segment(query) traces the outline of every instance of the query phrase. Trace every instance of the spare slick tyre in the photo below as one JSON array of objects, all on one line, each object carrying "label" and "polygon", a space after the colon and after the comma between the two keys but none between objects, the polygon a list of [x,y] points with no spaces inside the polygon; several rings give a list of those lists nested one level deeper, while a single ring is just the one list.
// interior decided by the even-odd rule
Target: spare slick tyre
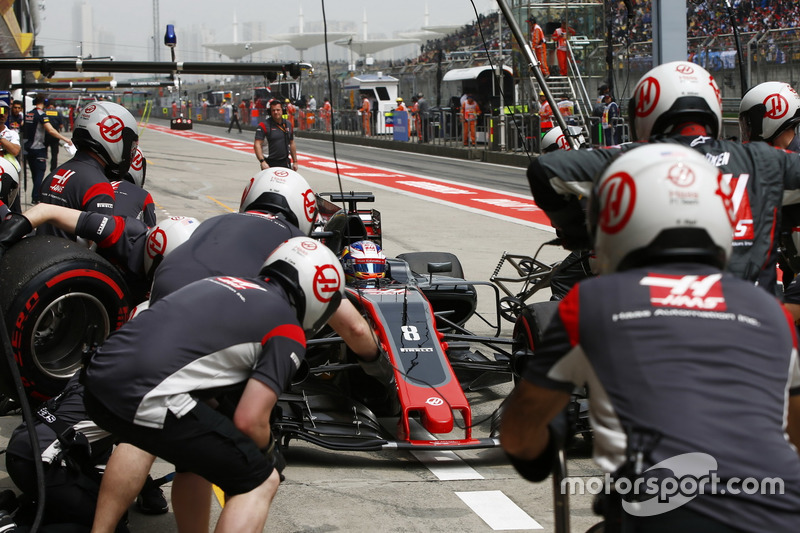
[{"label": "spare slick tyre", "polygon": [[[84,354],[96,343],[101,343],[109,334],[124,323],[129,312],[129,291],[119,271],[106,260],[84,246],[66,239],[48,236],[37,236],[24,239],[9,249],[0,260],[0,307],[10,339],[13,353],[28,395],[34,400],[43,400],[58,394],[72,375],[80,369]],[[14,397],[18,396],[7,365],[7,358],[3,358],[3,371],[0,375],[0,391]]]}]

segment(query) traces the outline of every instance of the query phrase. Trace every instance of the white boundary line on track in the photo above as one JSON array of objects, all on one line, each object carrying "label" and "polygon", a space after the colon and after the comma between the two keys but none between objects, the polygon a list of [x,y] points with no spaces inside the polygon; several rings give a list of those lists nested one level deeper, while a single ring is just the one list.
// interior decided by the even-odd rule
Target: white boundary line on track
[{"label": "white boundary line on track", "polygon": [[526,513],[501,491],[476,491],[474,492],[454,492],[457,496],[494,530],[538,530],[545,528]]}]

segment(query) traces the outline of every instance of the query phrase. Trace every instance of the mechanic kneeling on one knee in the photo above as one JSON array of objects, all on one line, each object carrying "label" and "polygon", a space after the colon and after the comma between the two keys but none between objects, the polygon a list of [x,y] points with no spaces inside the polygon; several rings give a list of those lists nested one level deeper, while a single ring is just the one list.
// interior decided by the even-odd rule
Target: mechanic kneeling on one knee
[{"label": "mechanic kneeling on one knee", "polygon": [[[270,413],[305,356],[306,336],[318,331],[337,308],[343,296],[343,272],[335,255],[321,243],[307,237],[295,237],[283,243],[267,258],[258,278],[224,276],[202,279],[172,293],[115,331],[89,360],[85,373],[87,411],[100,426],[126,441],[174,464],[178,472],[173,483],[172,502],[179,531],[208,531],[212,483],[220,487],[227,496],[216,531],[262,530],[284,466],[270,431]],[[217,399],[240,396],[231,417],[213,408]]]},{"label": "mechanic kneeling on one knee", "polygon": [[[61,394],[45,403],[36,412],[35,430],[42,452],[41,459],[45,464],[45,506],[42,524],[68,524],[88,531],[92,526],[103,467],[111,453],[115,437],[98,427],[89,419],[84,406],[84,389],[75,374]],[[33,521],[38,491],[34,460],[26,424],[22,424],[14,430],[6,450],[6,468],[10,478],[23,493],[15,520],[18,525],[30,525]],[[160,488],[149,478],[137,501],[139,511],[149,514],[162,514],[168,512],[168,505]],[[127,531],[125,519],[117,525],[117,531]]]},{"label": "mechanic kneeling on one knee", "polygon": [[[563,411],[575,386],[587,386],[594,437],[594,459],[619,489],[605,505],[606,532],[796,532],[800,523],[800,458],[795,447],[800,445],[800,373],[797,366],[797,342],[791,318],[771,294],[722,270],[732,250],[732,191],[718,169],[689,147],[659,144],[642,147],[621,156],[602,173],[592,195],[589,220],[601,276],[578,283],[562,301],[534,356],[527,360],[520,382],[510,397],[502,418],[501,443],[519,472],[530,480],[542,480],[550,474],[556,437],[570,435]],[[697,490],[689,494],[681,493],[688,477]],[[776,479],[782,480],[778,492],[765,485]],[[681,491],[668,491],[677,481]],[[760,484],[761,490],[752,491],[754,481]]]}]

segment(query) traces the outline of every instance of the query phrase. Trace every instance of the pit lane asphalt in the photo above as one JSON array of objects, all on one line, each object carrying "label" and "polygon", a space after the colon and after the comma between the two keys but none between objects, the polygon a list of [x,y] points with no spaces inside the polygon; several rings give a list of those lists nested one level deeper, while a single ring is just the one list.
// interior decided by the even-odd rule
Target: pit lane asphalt
[{"label": "pit lane asphalt", "polygon": [[[483,479],[443,481],[408,452],[334,452],[294,441],[287,452],[286,479],[275,497],[265,531],[296,532],[392,532],[486,532],[494,530],[457,496],[456,492],[500,491],[548,531],[554,531],[551,481],[533,485],[519,477],[499,449],[456,452],[458,456]],[[542,242],[552,239],[552,233],[382,189],[374,190],[377,201],[369,206],[382,212],[385,251],[389,255],[415,251],[449,251],[460,257],[467,279],[488,280],[503,251],[532,254]],[[258,170],[254,155],[149,130],[142,133],[141,146],[148,160],[147,188],[156,200],[159,221],[170,215],[192,215],[202,220],[237,209],[245,181]],[[371,148],[337,145],[338,158],[451,180],[528,194],[523,169]],[[511,389],[510,383],[469,395],[475,421],[487,417]],[[142,515],[130,512],[131,531],[177,532],[172,514],[155,517]],[[573,531],[584,531],[599,520],[591,512],[591,495],[570,497]],[[315,191],[334,191],[340,188],[334,176],[301,168],[301,172]],[[572,476],[597,476],[599,472],[585,452],[575,451],[569,465]],[[223,128],[197,124],[196,131],[252,143],[253,132],[227,134]],[[297,139],[298,152],[329,156],[331,148],[320,141]],[[20,417],[0,417],[0,446],[4,446]],[[565,252],[546,246],[540,258],[548,262],[563,258]],[[171,472],[171,466],[158,460],[153,470],[154,478]],[[364,184],[343,180],[343,190],[369,190]],[[0,472],[0,489],[14,488],[4,471]],[[490,292],[481,292],[481,310],[489,310]],[[475,431],[476,436],[486,436],[489,424],[483,422]],[[212,525],[221,509],[215,498],[213,504]],[[510,335],[511,323],[502,322],[503,335]],[[546,300],[549,294],[539,294],[534,299]],[[169,498],[171,483],[163,486]],[[472,320],[468,326],[479,328]]]}]

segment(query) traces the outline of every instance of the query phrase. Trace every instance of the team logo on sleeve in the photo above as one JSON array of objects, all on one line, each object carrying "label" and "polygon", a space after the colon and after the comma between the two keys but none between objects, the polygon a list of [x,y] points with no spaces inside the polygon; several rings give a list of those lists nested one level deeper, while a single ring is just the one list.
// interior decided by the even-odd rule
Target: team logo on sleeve
[{"label": "team logo on sleeve", "polygon": [[675,276],[655,274],[651,274],[639,280],[641,285],[650,287],[650,302],[655,307],[665,307],[712,311],[726,311],[726,305],[722,290],[721,274],[715,274],[707,276]]},{"label": "team logo on sleeve", "polygon": [[50,190],[55,193],[60,194],[63,192],[66,185],[68,181],[76,172],[71,170],[65,169],[60,169],[52,178],[50,185]]},{"label": "team logo on sleeve", "polygon": [[224,276],[222,277],[217,277],[216,281],[220,282],[233,288],[239,290],[252,289],[265,290],[263,287],[255,283],[239,278]]}]

